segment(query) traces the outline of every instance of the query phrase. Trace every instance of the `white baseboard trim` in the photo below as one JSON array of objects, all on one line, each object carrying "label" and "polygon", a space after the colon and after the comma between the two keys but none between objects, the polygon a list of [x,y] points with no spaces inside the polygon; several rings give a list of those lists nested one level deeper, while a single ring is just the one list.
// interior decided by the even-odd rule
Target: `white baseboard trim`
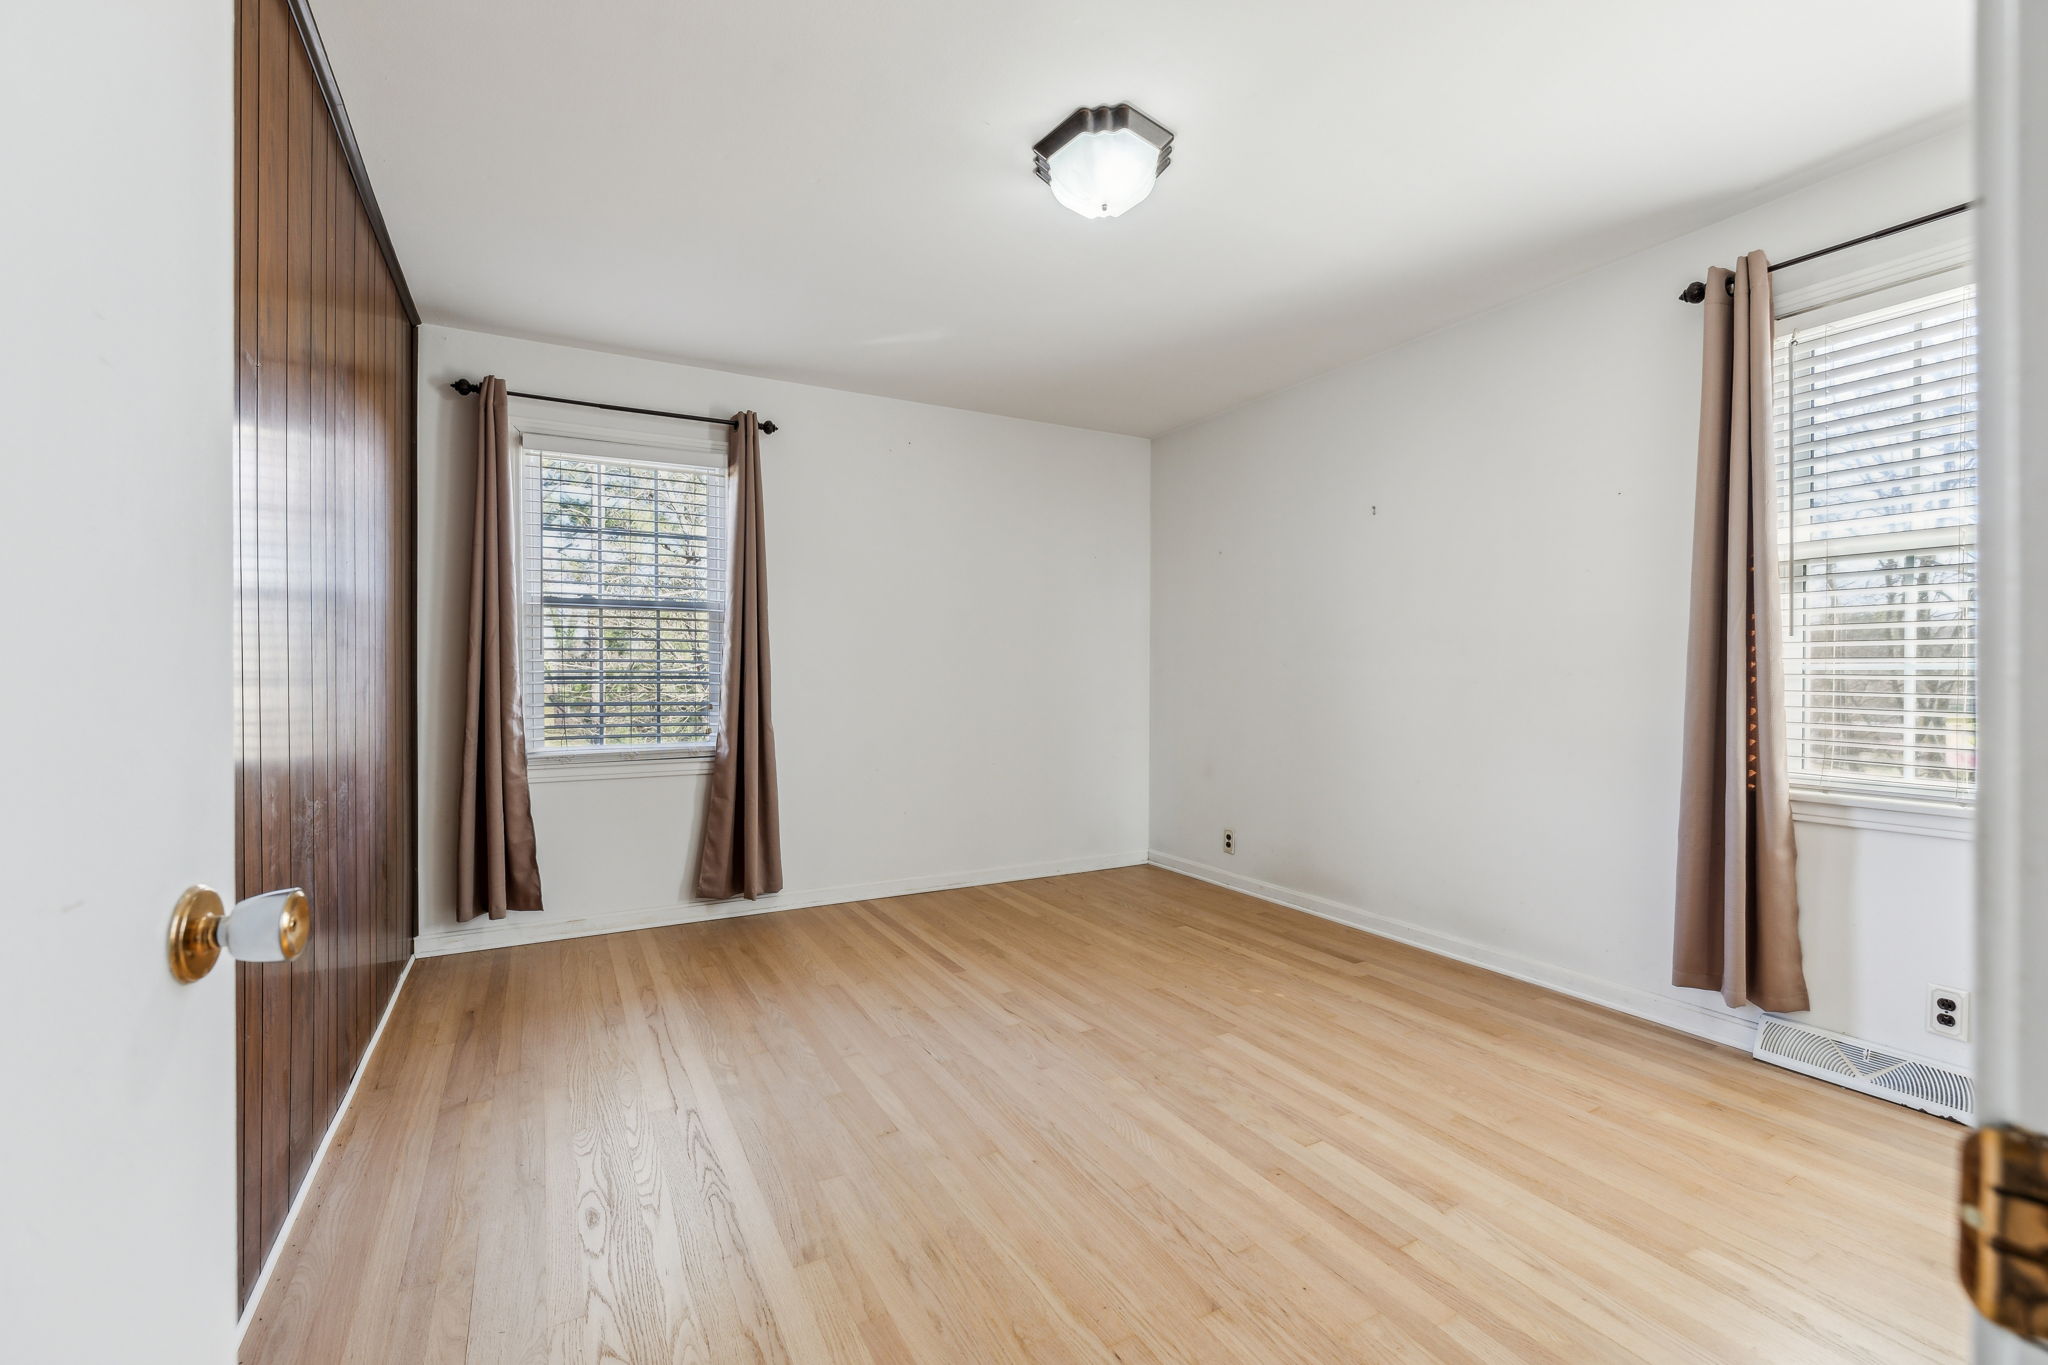
[{"label": "white baseboard trim", "polygon": [[514,913],[502,920],[476,920],[424,930],[413,942],[418,958],[662,927],[817,906],[1048,877],[1146,864],[1148,853],[1137,851],[877,882],[781,892],[752,901],[685,902],[647,908],[576,915]]},{"label": "white baseboard trim", "polygon": [[1591,977],[1510,951],[1492,948],[1381,914],[1231,872],[1154,849],[1147,859],[1153,865],[1371,933],[1748,1052],[1752,1050],[1759,1025],[1757,1018],[1724,1011]]},{"label": "white baseboard trim", "polygon": [[309,1195],[321,1172],[324,1161],[376,1053],[377,1048],[416,961],[416,957],[407,960],[366,1045],[359,1063],[311,1159],[304,1176],[267,1253],[236,1326],[236,1342],[238,1348],[268,1288],[282,1251],[287,1244]]}]

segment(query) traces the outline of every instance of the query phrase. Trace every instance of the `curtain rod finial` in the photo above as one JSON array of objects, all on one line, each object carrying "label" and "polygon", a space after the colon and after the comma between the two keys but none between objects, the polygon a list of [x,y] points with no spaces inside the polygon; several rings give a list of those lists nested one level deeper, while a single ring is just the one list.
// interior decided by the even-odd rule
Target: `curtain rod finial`
[{"label": "curtain rod finial", "polygon": [[778,429],[777,424],[772,421],[761,421],[758,426],[758,430],[763,434],[772,434]]},{"label": "curtain rod finial", "polygon": [[1706,292],[1706,287],[1703,281],[1694,281],[1683,290],[1679,297],[1682,302],[1697,304],[1703,302]]},{"label": "curtain rod finial", "polygon": [[460,395],[467,396],[480,392],[482,386],[464,377],[451,383],[449,387]]}]

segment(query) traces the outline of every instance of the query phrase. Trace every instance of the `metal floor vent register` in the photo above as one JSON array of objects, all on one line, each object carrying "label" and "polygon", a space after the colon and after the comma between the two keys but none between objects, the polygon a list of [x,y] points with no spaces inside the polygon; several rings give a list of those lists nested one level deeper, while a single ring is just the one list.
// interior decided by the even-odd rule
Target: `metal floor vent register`
[{"label": "metal floor vent register", "polygon": [[1877,1097],[1965,1123],[1974,1122],[1974,1085],[1969,1075],[1955,1069],[1887,1054],[1848,1037],[1766,1016],[1757,1035],[1753,1055],[1760,1060]]}]

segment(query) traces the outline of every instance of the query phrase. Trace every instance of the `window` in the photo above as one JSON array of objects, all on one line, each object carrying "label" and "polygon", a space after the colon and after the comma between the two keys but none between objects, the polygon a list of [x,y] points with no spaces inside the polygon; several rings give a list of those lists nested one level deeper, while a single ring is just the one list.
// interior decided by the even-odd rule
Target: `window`
[{"label": "window", "polygon": [[1780,325],[1776,348],[1775,408],[1779,459],[1781,572],[1785,583],[1784,648],[1789,767],[1795,787],[1965,801],[1974,793],[1976,740],[1977,366],[1975,288],[1952,271],[1941,278],[1809,313],[1805,325]]},{"label": "window", "polygon": [[521,434],[522,663],[529,750],[537,756],[709,752],[718,733],[726,584],[725,473],[723,447],[693,455],[690,450],[564,438],[529,431]]}]

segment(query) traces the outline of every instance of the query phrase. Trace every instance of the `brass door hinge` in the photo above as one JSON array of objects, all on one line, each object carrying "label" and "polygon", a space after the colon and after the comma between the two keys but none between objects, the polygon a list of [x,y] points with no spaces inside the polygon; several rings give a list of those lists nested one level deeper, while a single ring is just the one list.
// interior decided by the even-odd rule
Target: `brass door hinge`
[{"label": "brass door hinge", "polygon": [[2030,1341],[2048,1343],[2048,1136],[2013,1127],[1995,1127],[1969,1133],[1963,1148],[1959,1268],[1962,1282],[1979,1312],[1987,1319]]}]

